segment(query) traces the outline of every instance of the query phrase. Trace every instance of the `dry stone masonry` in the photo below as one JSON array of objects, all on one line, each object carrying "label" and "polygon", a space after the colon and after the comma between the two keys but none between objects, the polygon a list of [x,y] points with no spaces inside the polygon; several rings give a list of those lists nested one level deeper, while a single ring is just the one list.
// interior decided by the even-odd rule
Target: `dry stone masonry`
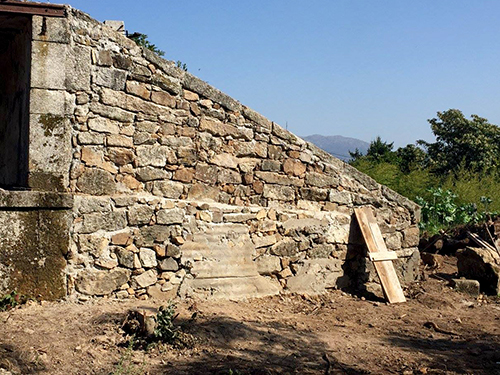
[{"label": "dry stone masonry", "polygon": [[[46,192],[68,198],[72,204],[60,205],[59,210],[71,216],[64,248],[59,257],[65,262],[61,272],[66,294],[83,299],[96,296],[172,298],[176,296],[187,297],[241,298],[291,292],[316,294],[331,288],[358,287],[377,281],[353,216],[353,207],[363,205],[373,206],[388,247],[398,253],[397,269],[404,283],[416,279],[419,208],[415,204],[369,178],[352,167],[299,138],[194,76],[136,44],[118,32],[94,20],[80,11],[67,7],[65,18],[32,16],[28,188],[33,191],[15,192],[24,196]],[[5,276],[16,263],[0,257]],[[0,220],[9,215],[0,211]],[[41,208],[32,204],[33,213]]]}]

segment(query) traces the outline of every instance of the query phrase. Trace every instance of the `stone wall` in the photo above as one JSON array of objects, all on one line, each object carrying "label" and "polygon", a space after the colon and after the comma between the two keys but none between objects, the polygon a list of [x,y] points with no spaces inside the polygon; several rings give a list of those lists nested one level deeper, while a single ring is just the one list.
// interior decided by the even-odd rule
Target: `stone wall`
[{"label": "stone wall", "polygon": [[[113,294],[122,297],[147,295],[165,298],[193,295],[236,298],[274,294],[284,291],[316,293],[373,280],[373,274],[365,260],[365,252],[353,216],[353,206],[373,205],[388,246],[402,256],[399,271],[406,282],[414,278],[419,212],[417,206],[348,165],[299,138],[204,82],[78,11],[67,8],[67,19],[33,18],[33,67],[31,101],[31,186],[38,189],[65,190],[75,195],[70,248],[67,257],[68,293],[81,297]],[[38,68],[39,60],[46,62],[44,70]]]}]

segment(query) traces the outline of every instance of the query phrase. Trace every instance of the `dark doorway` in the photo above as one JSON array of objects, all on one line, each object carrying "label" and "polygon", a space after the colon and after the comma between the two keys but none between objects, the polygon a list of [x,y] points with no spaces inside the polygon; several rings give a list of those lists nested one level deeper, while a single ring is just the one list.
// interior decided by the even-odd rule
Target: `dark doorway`
[{"label": "dark doorway", "polygon": [[31,16],[0,13],[0,187],[9,189],[26,188],[28,179],[28,152],[29,130],[29,101],[31,58]]}]

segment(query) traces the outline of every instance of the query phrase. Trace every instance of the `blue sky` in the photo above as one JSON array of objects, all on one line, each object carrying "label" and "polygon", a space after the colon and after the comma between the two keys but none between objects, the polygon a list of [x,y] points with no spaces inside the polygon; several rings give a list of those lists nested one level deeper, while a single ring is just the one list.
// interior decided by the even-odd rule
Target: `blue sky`
[{"label": "blue sky", "polygon": [[127,30],[145,33],[153,43],[166,52],[165,58],[185,62],[189,71],[245,104],[298,135],[320,134],[348,136],[370,141],[378,135],[400,147],[418,139],[433,140],[427,119],[435,117],[436,112],[458,107],[467,116],[478,114],[496,124],[500,124],[500,1],[496,0],[268,0],[241,1],[215,0],[140,1],[122,0],[68,0],[70,5],[86,12],[100,21],[108,19],[123,20]]}]

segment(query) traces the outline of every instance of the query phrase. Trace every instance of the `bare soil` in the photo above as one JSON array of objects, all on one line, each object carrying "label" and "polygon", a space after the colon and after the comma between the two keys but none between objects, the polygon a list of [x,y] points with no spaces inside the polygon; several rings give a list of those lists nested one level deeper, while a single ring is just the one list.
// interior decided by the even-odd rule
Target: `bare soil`
[{"label": "bare soil", "polygon": [[[52,303],[34,303],[0,314],[0,374],[280,374],[500,374],[500,300],[496,297],[472,297],[452,291],[447,281],[456,271],[453,257],[446,257],[441,269],[424,273],[424,280],[405,290],[408,300],[405,304],[389,305],[377,298],[367,299],[355,297],[340,291],[334,291],[318,297],[296,296],[282,296],[244,301],[178,301],[179,323],[184,323],[188,346],[183,348],[161,345],[133,350],[127,347],[128,339],[121,327],[128,310],[137,308],[156,309],[159,302],[132,300],[123,301],[103,300],[82,304],[66,302]],[[189,321],[195,311],[197,317]]]}]

